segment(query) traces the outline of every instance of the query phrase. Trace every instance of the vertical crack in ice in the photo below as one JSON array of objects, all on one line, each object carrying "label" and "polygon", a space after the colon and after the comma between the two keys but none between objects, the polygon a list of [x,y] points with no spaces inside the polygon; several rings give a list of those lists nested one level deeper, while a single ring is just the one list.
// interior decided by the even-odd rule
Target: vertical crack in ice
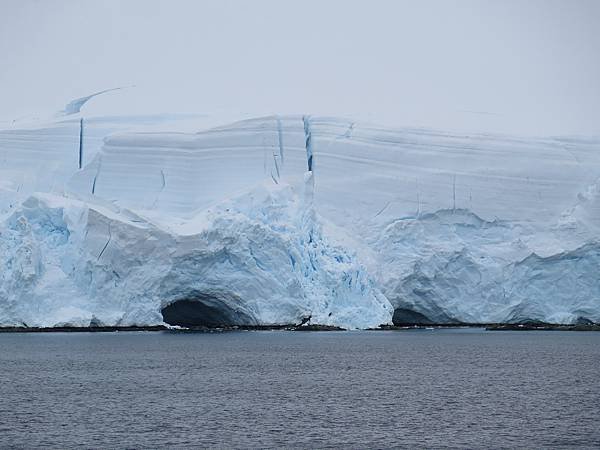
[{"label": "vertical crack in ice", "polygon": [[275,184],[279,184],[279,181],[281,177],[280,168],[279,170],[278,156],[277,154],[274,150],[272,154],[273,159],[273,163],[275,171],[275,173],[273,173],[273,169],[271,169],[271,177],[275,183]]},{"label": "vertical crack in ice", "polygon": [[164,190],[166,186],[166,180],[165,176],[164,171],[163,169],[160,170],[161,178],[161,187],[159,191],[156,196],[151,208],[156,208],[159,198],[161,194]]},{"label": "vertical crack in ice", "polygon": [[83,158],[83,118],[80,119],[79,141],[79,153],[78,166],[80,170],[82,168]]},{"label": "vertical crack in ice", "polygon": [[100,159],[99,158],[97,170],[95,175],[93,179],[91,194],[92,193],[93,196],[95,193],[95,192],[97,181],[98,178],[100,173],[102,160]]},{"label": "vertical crack in ice", "polygon": [[310,116],[303,116],[303,120],[305,136],[305,146],[307,155],[307,159],[308,171],[311,172],[313,171],[313,154],[312,137],[312,133],[310,121]]},{"label": "vertical crack in ice", "polygon": [[[277,130],[278,134],[277,139],[278,143],[271,146],[272,150],[273,168],[271,166],[270,175],[275,184],[279,184],[281,177],[278,158],[282,158],[282,154],[283,152],[282,147],[281,126],[281,122],[278,116],[276,116],[277,124]],[[266,150],[265,152],[265,172],[266,170]],[[274,149],[278,147],[278,151]]]},{"label": "vertical crack in ice", "polygon": [[112,238],[111,227],[109,222],[108,227],[108,232],[109,234],[108,239],[98,256],[97,259],[98,260],[99,260],[108,246]]},{"label": "vertical crack in ice", "polygon": [[282,167],[283,169],[284,161],[284,152],[283,135],[282,124],[281,120],[279,116],[277,116],[277,125],[278,139],[279,151],[279,155],[281,162]]},{"label": "vertical crack in ice", "polygon": [[273,154],[274,163],[277,176],[278,180],[280,177],[280,173],[279,166],[277,160],[277,155],[275,154]]},{"label": "vertical crack in ice", "polygon": [[375,215],[374,218],[379,216],[381,214],[388,208],[391,203],[391,201],[388,201],[384,206],[384,207],[379,210]]},{"label": "vertical crack in ice", "polygon": [[277,185],[279,180],[281,179],[281,175],[279,167],[278,159],[278,155],[274,152],[273,153],[273,159],[276,176],[274,175],[272,169],[271,171],[271,175],[274,180]]}]

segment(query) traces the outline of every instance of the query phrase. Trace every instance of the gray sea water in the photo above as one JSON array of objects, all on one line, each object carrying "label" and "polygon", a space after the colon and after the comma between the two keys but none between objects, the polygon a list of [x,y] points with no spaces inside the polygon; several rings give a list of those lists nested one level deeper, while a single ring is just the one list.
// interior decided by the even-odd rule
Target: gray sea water
[{"label": "gray sea water", "polygon": [[497,448],[600,447],[600,332],[488,332],[478,329],[365,332],[235,332],[204,334],[173,334],[169,332],[0,334],[0,448],[203,448]]}]

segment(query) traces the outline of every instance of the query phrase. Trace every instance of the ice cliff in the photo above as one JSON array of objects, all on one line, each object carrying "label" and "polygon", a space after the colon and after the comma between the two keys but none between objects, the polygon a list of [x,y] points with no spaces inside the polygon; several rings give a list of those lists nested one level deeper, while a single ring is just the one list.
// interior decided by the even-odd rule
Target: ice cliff
[{"label": "ice cliff", "polygon": [[299,323],[303,320],[349,328],[367,328],[407,317],[420,317],[435,322],[494,322],[532,320],[567,323],[583,318],[600,322],[600,144],[598,138],[519,138],[491,135],[465,135],[418,129],[385,129],[341,119],[307,116],[272,116],[207,128],[199,118],[187,117],[183,132],[180,116],[132,117],[81,117],[79,102],[66,117],[44,123],[16,124],[0,132],[0,325],[54,326],[64,324],[148,325],[162,323],[164,309],[181,301],[200,307],[185,314],[207,325]]}]

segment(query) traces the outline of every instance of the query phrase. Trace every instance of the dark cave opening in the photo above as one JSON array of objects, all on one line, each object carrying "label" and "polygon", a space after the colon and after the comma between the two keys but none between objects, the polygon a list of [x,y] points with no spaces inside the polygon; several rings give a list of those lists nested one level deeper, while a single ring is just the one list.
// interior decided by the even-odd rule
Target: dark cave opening
[{"label": "dark cave opening", "polygon": [[392,321],[395,326],[418,325],[429,325],[435,323],[425,315],[416,311],[410,309],[404,308],[395,308],[393,316]]},{"label": "dark cave opening", "polygon": [[232,308],[224,301],[216,297],[208,295],[196,295],[193,297],[174,301],[162,308],[161,312],[165,323],[189,328],[198,327],[223,327],[239,325],[251,325],[255,322],[250,315],[239,309]]}]

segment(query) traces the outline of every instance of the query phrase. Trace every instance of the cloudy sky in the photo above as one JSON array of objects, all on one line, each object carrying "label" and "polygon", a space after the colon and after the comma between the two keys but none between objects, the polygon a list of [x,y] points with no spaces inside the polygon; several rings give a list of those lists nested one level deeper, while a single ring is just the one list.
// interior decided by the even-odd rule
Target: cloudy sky
[{"label": "cloudy sky", "polygon": [[136,85],[125,91],[115,91],[93,100],[87,107],[102,112],[190,112],[209,113],[229,111],[251,115],[288,112],[344,115],[395,126],[417,126],[530,134],[600,134],[600,1],[592,0],[455,0],[362,0],[203,0],[194,1],[172,0],[0,0],[0,118],[7,119],[62,108],[70,99],[115,86]]}]

